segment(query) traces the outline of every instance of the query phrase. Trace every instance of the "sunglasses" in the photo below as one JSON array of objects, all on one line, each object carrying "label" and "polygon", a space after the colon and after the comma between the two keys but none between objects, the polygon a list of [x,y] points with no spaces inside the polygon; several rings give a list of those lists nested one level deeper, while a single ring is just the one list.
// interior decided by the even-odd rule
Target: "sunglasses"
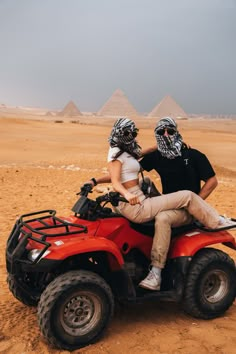
[{"label": "sunglasses", "polygon": [[138,134],[138,130],[137,127],[134,131],[128,130],[130,129],[124,130],[123,135],[127,137],[131,134],[133,138],[136,138]]},{"label": "sunglasses", "polygon": [[156,134],[162,136],[166,133],[164,132],[167,131],[168,135],[174,135],[176,132],[177,131],[173,128],[170,127],[166,127],[158,130],[156,130]]}]

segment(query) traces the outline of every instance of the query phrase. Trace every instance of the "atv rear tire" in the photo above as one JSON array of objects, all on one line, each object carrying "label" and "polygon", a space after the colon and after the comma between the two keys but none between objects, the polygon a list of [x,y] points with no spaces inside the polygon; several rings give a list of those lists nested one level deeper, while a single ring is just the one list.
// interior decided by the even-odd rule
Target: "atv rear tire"
[{"label": "atv rear tire", "polygon": [[30,288],[29,291],[26,291],[26,287],[23,282],[15,276],[11,274],[8,274],[7,277],[7,281],[9,288],[15,298],[22,303],[28,306],[37,306],[38,300],[39,302],[39,297],[33,296],[33,294],[30,294]]},{"label": "atv rear tire", "polygon": [[186,312],[191,315],[198,318],[207,319],[215,318],[223,314],[232,304],[235,298],[236,292],[236,270],[234,261],[225,253],[219,250],[211,248],[205,248],[198,253],[193,259],[188,274],[184,294],[183,307]]},{"label": "atv rear tire", "polygon": [[41,296],[38,308],[38,320],[41,331],[49,343],[55,347],[67,350],[74,350],[95,342],[102,335],[108,324],[113,314],[114,308],[114,301],[112,292],[105,280],[95,273],[83,271],[71,271],[59,276],[50,283],[44,291]]}]

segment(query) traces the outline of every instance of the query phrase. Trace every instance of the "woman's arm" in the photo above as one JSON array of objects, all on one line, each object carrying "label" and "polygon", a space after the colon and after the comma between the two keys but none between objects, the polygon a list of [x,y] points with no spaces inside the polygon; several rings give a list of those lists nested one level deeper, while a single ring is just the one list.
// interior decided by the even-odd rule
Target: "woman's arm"
[{"label": "woman's arm", "polygon": [[120,161],[119,160],[115,160],[108,163],[108,169],[110,173],[112,183],[114,190],[120,193],[131,205],[140,204],[139,198],[133,194],[128,191],[122,184],[120,180],[121,173],[121,169],[122,165]]},{"label": "woman's arm", "polygon": [[109,174],[104,176],[97,178],[92,177],[94,178],[92,178],[88,181],[84,182],[83,185],[86,184],[91,184],[92,186],[93,187],[97,185],[98,184],[106,183],[110,183],[111,182],[111,178]]}]

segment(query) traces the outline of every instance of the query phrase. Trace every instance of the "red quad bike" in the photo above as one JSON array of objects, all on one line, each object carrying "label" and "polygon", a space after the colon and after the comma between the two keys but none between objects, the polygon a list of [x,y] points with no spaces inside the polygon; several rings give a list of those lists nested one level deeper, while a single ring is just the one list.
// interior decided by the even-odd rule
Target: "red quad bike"
[{"label": "red quad bike", "polygon": [[236,294],[236,270],[234,261],[224,252],[211,246],[220,243],[236,250],[235,238],[227,231],[230,227],[210,231],[197,223],[174,229],[166,266],[162,273],[161,291],[147,291],[137,285],[147,274],[149,269],[154,223],[136,224],[113,212],[106,204],[117,206],[119,201],[125,199],[113,192],[98,197],[94,200],[87,198],[91,190],[91,184],[81,187],[80,197],[72,209],[74,216],[58,217],[55,210],[46,210],[23,215],[17,220],[9,237],[6,250],[6,261],[8,274],[7,281],[11,292],[20,301],[29,306],[38,306],[38,322],[42,334],[52,346],[68,350],[74,350],[95,342],[99,339],[108,325],[113,313],[115,301],[125,304],[152,300],[153,298],[179,302],[187,313],[197,318],[210,319],[220,316],[232,305]]}]

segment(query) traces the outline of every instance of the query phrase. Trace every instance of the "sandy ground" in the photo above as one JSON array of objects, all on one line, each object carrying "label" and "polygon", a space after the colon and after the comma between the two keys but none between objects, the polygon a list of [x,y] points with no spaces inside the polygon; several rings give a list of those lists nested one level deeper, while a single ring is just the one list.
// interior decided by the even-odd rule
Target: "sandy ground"
[{"label": "sandy ground", "polygon": [[[70,209],[76,200],[76,193],[83,181],[106,172],[107,137],[111,128],[106,120],[94,121],[94,125],[32,121],[19,119],[0,118],[0,178],[1,183],[0,208],[0,353],[20,354],[31,353],[43,354],[70,353],[51,348],[43,339],[38,328],[35,309],[26,307],[16,300],[9,291],[6,282],[5,257],[5,246],[7,238],[17,216],[21,214],[42,209],[55,208],[61,216],[71,214]],[[142,305],[132,305],[116,313],[104,337],[98,342],[73,353],[107,353],[111,354],[122,353],[203,354],[207,353],[222,354],[231,354],[236,353],[235,329],[236,325],[236,308],[235,303],[223,317],[209,321],[197,320],[185,315],[177,304],[154,302]],[[221,213],[236,217],[235,197],[236,177],[236,120],[215,121],[199,120],[189,120],[178,123],[186,142],[203,151],[208,155],[217,172],[219,185],[208,201]],[[154,143],[153,132],[154,121],[141,120],[136,123],[141,128],[139,141],[144,148]],[[226,249],[229,254],[236,260],[236,252]],[[151,173],[157,185],[159,185],[158,177]]]}]

